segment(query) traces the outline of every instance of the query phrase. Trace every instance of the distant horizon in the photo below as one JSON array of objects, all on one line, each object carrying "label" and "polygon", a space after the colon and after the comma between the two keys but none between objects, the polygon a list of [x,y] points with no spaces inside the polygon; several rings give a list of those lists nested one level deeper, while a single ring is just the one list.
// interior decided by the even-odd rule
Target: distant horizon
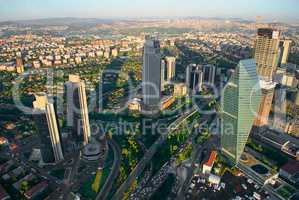
[{"label": "distant horizon", "polygon": [[0,22],[10,21],[33,20],[59,18],[82,18],[105,19],[137,19],[160,18],[183,18],[187,17],[218,18],[238,18],[246,20],[254,21],[257,16],[261,16],[263,21],[269,22],[298,23],[299,19],[298,13],[299,1],[297,0],[270,0],[215,0],[211,1],[203,0],[190,0],[186,1],[178,0],[103,0],[53,0],[49,1],[39,0],[0,0],[1,5],[0,10]]},{"label": "distant horizon", "polygon": [[[134,20],[138,21],[139,20],[166,20],[187,19],[193,19],[191,18],[198,19],[203,19],[208,20],[212,19],[225,20],[236,20],[252,22],[256,22],[256,19],[252,18],[232,17],[221,17],[217,16],[213,17],[195,16],[158,16],[138,17],[117,17],[119,16],[111,17],[80,17],[62,16],[60,17],[50,17],[34,18],[22,19],[2,20],[0,18],[0,23],[11,22],[24,22],[28,21],[35,22],[33,21],[52,20],[68,19],[81,20],[109,20],[113,21],[113,20],[117,21],[117,20],[121,21],[122,20],[127,21]],[[294,22],[290,22],[274,20],[263,20],[263,21],[259,23],[280,23],[291,24],[295,24],[299,25],[299,21]]]}]

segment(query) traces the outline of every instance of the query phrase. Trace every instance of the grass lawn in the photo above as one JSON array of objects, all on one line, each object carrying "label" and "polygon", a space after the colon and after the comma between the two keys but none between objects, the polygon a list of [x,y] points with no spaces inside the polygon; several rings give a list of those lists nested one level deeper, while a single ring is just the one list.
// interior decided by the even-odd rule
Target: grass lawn
[{"label": "grass lawn", "polygon": [[284,186],[280,188],[277,192],[279,195],[286,199],[289,199],[293,194],[296,190],[289,186]]}]

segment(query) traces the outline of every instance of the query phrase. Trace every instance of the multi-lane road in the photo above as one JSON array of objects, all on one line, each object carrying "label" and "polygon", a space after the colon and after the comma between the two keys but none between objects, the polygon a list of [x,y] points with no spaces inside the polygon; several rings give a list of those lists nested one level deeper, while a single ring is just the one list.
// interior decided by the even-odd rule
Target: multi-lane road
[{"label": "multi-lane road", "polygon": [[121,150],[117,143],[112,139],[108,141],[109,149],[110,147],[113,151],[114,157],[113,165],[110,173],[107,180],[106,181],[101,190],[98,194],[96,198],[96,200],[102,200],[106,199],[108,194],[112,187],[113,183],[117,177],[119,173],[119,169],[121,164]]},{"label": "multi-lane road", "polygon": [[127,191],[132,184],[135,179],[142,173],[146,166],[151,160],[154,155],[157,151],[160,146],[164,143],[168,136],[168,134],[175,130],[177,127],[189,117],[196,112],[196,108],[194,108],[182,114],[182,116],[178,118],[175,122],[171,123],[165,131],[166,134],[161,135],[155,143],[150,147],[141,160],[132,171],[129,175],[127,179],[120,187],[114,195],[112,199],[113,200],[118,200],[122,198],[124,193]]}]

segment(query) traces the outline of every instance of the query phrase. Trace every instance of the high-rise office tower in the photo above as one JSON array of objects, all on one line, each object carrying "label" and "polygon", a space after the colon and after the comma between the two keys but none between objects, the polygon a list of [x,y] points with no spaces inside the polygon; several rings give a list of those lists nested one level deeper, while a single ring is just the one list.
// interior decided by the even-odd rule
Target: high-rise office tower
[{"label": "high-rise office tower", "polygon": [[297,91],[295,103],[296,106],[299,107],[299,91]]},{"label": "high-rise office tower", "polygon": [[258,31],[257,36],[254,47],[255,51],[254,55],[257,65],[257,71],[258,75],[263,77],[269,80],[272,80],[272,76],[278,66],[279,56],[280,32],[271,28],[259,28]]},{"label": "high-rise office tower", "polygon": [[231,160],[236,163],[238,163],[241,155],[243,152],[247,141],[257,112],[261,101],[262,96],[261,91],[259,87],[259,80],[256,71],[256,64],[254,59],[247,60],[241,60],[235,72],[224,89],[222,97],[222,109],[221,132],[221,149],[224,154]]},{"label": "high-rise office tower", "polygon": [[150,111],[150,110],[154,112],[159,109],[160,98],[161,92],[161,61],[160,44],[158,40],[157,40],[146,38],[146,40],[144,46],[143,61],[142,82],[143,101],[144,105],[144,109]]},{"label": "high-rise office tower", "polygon": [[80,140],[81,140],[81,136],[83,132],[83,137],[84,145],[88,144],[91,136],[90,129],[87,100],[84,81],[80,80],[80,77],[77,75],[69,75],[69,80],[66,84],[66,88],[67,92],[66,91],[67,99],[67,122],[68,126],[72,126],[72,131],[74,136]]},{"label": "high-rise office tower", "polygon": [[283,67],[286,66],[288,60],[290,48],[291,42],[290,40],[281,40],[279,44],[279,56],[278,65],[279,67]]},{"label": "high-rise office tower", "polygon": [[204,65],[203,68],[204,78],[204,82],[206,82],[210,84],[214,84],[215,80],[216,68],[214,65]]},{"label": "high-rise office tower", "polygon": [[165,84],[166,84],[173,80],[175,76],[176,58],[174,57],[165,57],[165,59],[162,59],[161,64],[161,91],[164,91]]},{"label": "high-rise office tower", "polygon": [[21,57],[17,57],[16,60],[16,70],[18,74],[19,72],[19,74],[24,72],[24,68],[23,61]]},{"label": "high-rise office tower", "polygon": [[167,82],[168,82],[174,79],[175,75],[176,65],[176,58],[174,57],[167,57],[165,58],[166,64],[166,70],[165,75],[166,75],[165,77]]},{"label": "high-rise office tower", "polygon": [[186,83],[188,90],[190,94],[194,94],[198,92],[202,91],[203,79],[203,73],[202,69],[200,65],[192,64],[188,66],[186,70]]},{"label": "high-rise office tower", "polygon": [[165,85],[167,81],[166,80],[166,71],[167,71],[166,67],[166,63],[164,59],[162,59],[161,62],[161,91],[164,91],[165,89]]},{"label": "high-rise office tower", "polygon": [[262,98],[261,105],[260,103],[258,114],[255,120],[254,125],[255,126],[260,127],[268,125],[268,120],[272,105],[272,102],[274,94],[274,90],[276,85],[274,82],[268,81],[260,80],[260,85],[262,92],[263,97]]},{"label": "high-rise office tower", "polygon": [[42,93],[35,94],[35,99],[37,99],[33,102],[34,112],[34,116],[35,122],[37,126],[40,137],[41,143],[41,150],[43,161],[46,163],[51,163],[58,162],[64,159],[62,147],[61,142],[61,137],[59,132],[58,123],[55,112],[53,104],[49,102],[46,94]]}]

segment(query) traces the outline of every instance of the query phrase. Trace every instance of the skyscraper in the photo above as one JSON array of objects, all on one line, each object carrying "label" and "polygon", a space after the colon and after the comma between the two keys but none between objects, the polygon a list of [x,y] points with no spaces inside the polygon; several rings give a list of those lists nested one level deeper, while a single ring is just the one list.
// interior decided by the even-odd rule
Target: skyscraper
[{"label": "skyscraper", "polygon": [[164,59],[162,59],[161,62],[161,84],[160,82],[161,86],[161,91],[164,91],[165,90],[166,78],[166,72],[167,74],[166,70],[167,71],[166,67],[166,63]]},{"label": "skyscraper", "polygon": [[260,85],[262,92],[263,97],[262,98],[261,105],[260,103],[258,114],[255,120],[254,125],[255,126],[260,127],[268,125],[268,120],[272,105],[272,102],[274,94],[274,90],[276,85],[274,82],[268,81],[260,80]]},{"label": "skyscraper", "polygon": [[164,88],[165,84],[166,84],[173,80],[175,76],[176,64],[176,58],[174,57],[165,57],[165,59],[162,59],[161,66],[161,90],[164,91]]},{"label": "skyscraper", "polygon": [[68,126],[72,126],[72,131],[74,136],[80,140],[82,139],[80,137],[83,132],[83,137],[84,145],[88,144],[91,136],[90,129],[87,100],[85,88],[85,84],[80,78],[78,75],[69,75],[69,80],[66,84],[66,88],[67,92],[66,91],[67,99],[67,122]]},{"label": "skyscraper", "polygon": [[272,76],[274,72],[275,72],[278,65],[279,57],[280,33],[281,35],[280,31],[275,30],[271,28],[259,28],[258,31],[257,36],[254,47],[255,51],[254,55],[257,65],[257,71],[258,75],[263,77],[269,80],[272,80]]},{"label": "skyscraper", "polygon": [[159,109],[160,98],[161,92],[161,61],[160,44],[158,40],[151,39],[147,38],[144,45],[143,63],[142,82],[143,101],[145,110],[152,111],[156,112],[155,111]]},{"label": "skyscraper", "polygon": [[214,84],[215,80],[216,68],[214,65],[204,65],[203,68],[204,78],[204,82],[206,82],[210,84]]},{"label": "skyscraper", "polygon": [[21,57],[17,57],[16,60],[16,69],[17,73],[21,74],[22,73],[24,72],[24,68],[23,61]]},{"label": "skyscraper", "polygon": [[168,82],[172,80],[172,78],[173,80],[175,76],[176,64],[176,58],[174,57],[167,57],[165,58],[166,64],[166,77],[165,77]]},{"label": "skyscraper", "polygon": [[188,66],[186,70],[186,83],[188,90],[190,94],[194,94],[200,91],[202,91],[203,79],[203,73],[202,69],[200,65],[192,64]]},{"label": "skyscraper", "polygon": [[279,55],[278,66],[281,67],[285,66],[287,63],[287,62],[289,55],[290,48],[291,42],[290,40],[281,40],[279,46]]},{"label": "skyscraper", "polygon": [[239,63],[235,72],[224,89],[222,97],[222,109],[221,132],[221,149],[224,154],[234,162],[238,163],[240,157],[244,150],[251,129],[255,118],[255,114],[258,110],[261,101],[262,95],[259,86],[259,80],[256,71],[256,64],[254,59],[250,59],[248,60],[241,60]]},{"label": "skyscraper", "polygon": [[58,162],[64,159],[63,154],[61,143],[61,138],[58,127],[58,123],[55,112],[53,104],[49,102],[46,94],[42,93],[35,94],[36,101],[33,102],[34,112],[34,116],[35,122],[37,126],[40,137],[41,143],[41,150],[43,161],[46,163],[51,163]]}]

